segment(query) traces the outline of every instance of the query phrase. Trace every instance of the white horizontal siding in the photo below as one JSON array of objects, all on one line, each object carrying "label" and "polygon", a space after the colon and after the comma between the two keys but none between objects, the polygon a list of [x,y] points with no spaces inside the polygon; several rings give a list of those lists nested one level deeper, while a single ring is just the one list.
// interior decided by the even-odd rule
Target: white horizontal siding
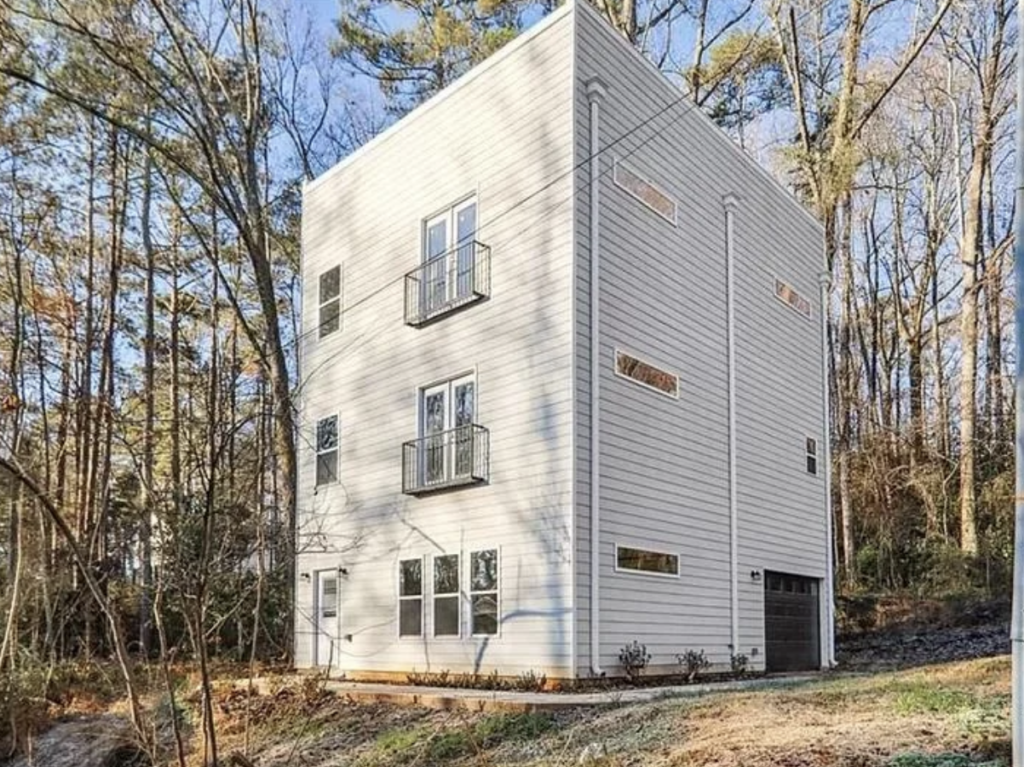
[{"label": "white horizontal siding", "polygon": [[[341,581],[337,669],[344,671],[438,670],[519,673],[532,669],[561,677],[571,672],[571,441],[573,397],[571,371],[572,155],[570,16],[564,15],[502,57],[500,63],[471,74],[444,99],[412,114],[387,136],[305,189],[303,223],[304,329],[315,328],[317,275],[334,264],[344,263],[343,331],[320,341],[313,331],[303,345],[303,430],[299,482],[300,572],[343,566],[349,573]],[[461,553],[465,590],[471,550],[500,548],[501,635],[490,638],[397,638],[397,563],[400,558]],[[418,386],[468,372],[476,372],[476,420],[490,430],[490,483],[417,498],[401,495],[402,442],[417,437]],[[404,326],[404,273],[420,264],[422,221],[472,191],[477,193],[479,240],[491,247],[491,298],[420,329]],[[336,412],[340,415],[340,483],[313,493],[313,437],[317,418]],[[311,664],[313,587],[300,578],[297,590],[296,655],[298,665]]]},{"label": "white horizontal siding", "polygon": [[[724,194],[743,196],[736,227],[737,443],[738,456],[740,648],[757,668],[763,665],[763,581],[750,578],[750,570],[772,569],[822,577],[825,551],[824,502],[820,478],[809,478],[804,470],[804,436],[823,438],[821,418],[820,342],[817,320],[808,322],[774,297],[774,277],[790,282],[817,306],[817,273],[821,249],[819,228],[795,203],[685,100],[619,142],[599,160],[604,172],[616,156],[678,201],[678,226],[671,225],[604,176],[601,186],[601,500],[601,665],[615,674],[619,647],[634,639],[646,643],[660,665],[687,649],[703,649],[715,663],[728,663],[730,648],[728,465]],[[587,157],[589,122],[584,82],[597,75],[609,88],[601,109],[601,143],[608,145],[682,95],[639,58],[590,8],[577,9],[576,153]],[[589,664],[589,291],[589,172],[577,172],[576,451],[578,671],[585,674]],[[614,543],[627,542],[680,553],[683,572],[680,579],[643,578],[614,572]],[[679,401],[661,397],[612,374],[613,348],[632,352],[680,376]]]}]

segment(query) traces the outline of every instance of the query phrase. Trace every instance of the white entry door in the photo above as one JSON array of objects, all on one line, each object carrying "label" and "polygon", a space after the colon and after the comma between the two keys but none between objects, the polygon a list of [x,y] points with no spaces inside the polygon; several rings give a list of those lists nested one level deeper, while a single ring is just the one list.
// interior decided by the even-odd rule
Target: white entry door
[{"label": "white entry door", "polygon": [[339,622],[338,599],[338,580],[337,569],[316,572],[316,606],[315,610],[317,626],[316,637],[316,666],[337,666],[337,646]]}]

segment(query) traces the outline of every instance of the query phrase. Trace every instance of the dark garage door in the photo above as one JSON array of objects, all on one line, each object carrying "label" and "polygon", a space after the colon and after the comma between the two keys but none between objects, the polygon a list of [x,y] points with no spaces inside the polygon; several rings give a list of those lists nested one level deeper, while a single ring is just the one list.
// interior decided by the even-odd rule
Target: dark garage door
[{"label": "dark garage door", "polygon": [[819,635],[820,631],[819,610],[819,581],[815,579],[775,572],[765,571],[765,636],[766,668],[768,672],[800,671],[820,668]]}]

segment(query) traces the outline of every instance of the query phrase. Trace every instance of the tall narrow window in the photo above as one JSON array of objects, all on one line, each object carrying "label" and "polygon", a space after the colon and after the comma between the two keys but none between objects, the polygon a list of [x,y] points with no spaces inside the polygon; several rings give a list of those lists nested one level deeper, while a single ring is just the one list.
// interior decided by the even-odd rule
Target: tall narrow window
[{"label": "tall narrow window", "polygon": [[399,567],[399,636],[422,636],[423,597],[423,564],[421,559],[400,560]]},{"label": "tall narrow window", "polygon": [[319,337],[322,338],[340,329],[340,295],[341,281],[340,266],[336,266],[319,275],[319,314],[318,319]]},{"label": "tall narrow window", "polygon": [[420,436],[426,439],[423,458],[423,482],[427,485],[438,485],[458,478],[471,476],[474,468],[474,444],[475,382],[473,376],[465,376],[436,385],[421,389],[421,413]]},{"label": "tall narrow window", "polygon": [[498,571],[498,551],[494,549],[472,552],[470,566],[471,634],[476,635],[494,635],[498,633],[499,620],[498,601],[499,576]]},{"label": "tall narrow window", "polygon": [[453,304],[457,304],[472,296],[474,290],[475,256],[474,240],[477,227],[477,207],[475,198],[468,198],[424,222],[423,258],[426,272],[424,287],[424,307],[428,314],[437,312]]},{"label": "tall narrow window", "polygon": [[317,421],[316,438],[316,478],[315,485],[318,487],[336,482],[338,478],[338,416],[331,416]]},{"label": "tall narrow window", "polygon": [[434,557],[434,576],[433,580],[434,606],[434,636],[460,636],[459,577],[459,555],[445,555]]},{"label": "tall narrow window", "polygon": [[817,473],[817,441],[809,436],[806,440],[806,465],[808,473],[816,475]]}]

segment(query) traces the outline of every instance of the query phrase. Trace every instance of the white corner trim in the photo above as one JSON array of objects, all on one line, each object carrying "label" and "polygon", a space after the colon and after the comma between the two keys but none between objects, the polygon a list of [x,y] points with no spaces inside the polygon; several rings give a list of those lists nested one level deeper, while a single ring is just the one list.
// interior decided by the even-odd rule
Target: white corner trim
[{"label": "white corner trim", "polygon": [[590,401],[589,405],[590,423],[590,566],[590,665],[593,676],[601,676],[603,672],[600,666],[600,577],[601,570],[600,533],[600,331],[599,323],[600,297],[600,216],[600,106],[606,97],[608,87],[598,78],[592,78],[585,83],[589,106],[589,141],[588,148],[590,159],[588,165],[590,193],[589,228],[590,270],[589,297],[590,301],[589,324],[590,346]]},{"label": "white corner trim", "polygon": [[828,300],[831,281],[831,276],[826,268],[819,274],[820,294],[820,305],[819,309],[821,338],[822,382],[822,418],[823,432],[820,452],[824,475],[824,505],[826,536],[826,555],[824,609],[826,623],[824,660],[829,668],[836,667],[835,643],[834,566],[832,495],[831,486],[831,417],[829,399],[828,328]]},{"label": "white corner trim", "polygon": [[739,204],[739,198],[732,193],[722,198],[725,211],[726,285],[727,320],[728,458],[730,538],[730,630],[732,654],[740,654],[739,622],[738,551],[739,540],[738,523],[737,453],[736,416],[735,292],[734,263],[734,216]]}]

